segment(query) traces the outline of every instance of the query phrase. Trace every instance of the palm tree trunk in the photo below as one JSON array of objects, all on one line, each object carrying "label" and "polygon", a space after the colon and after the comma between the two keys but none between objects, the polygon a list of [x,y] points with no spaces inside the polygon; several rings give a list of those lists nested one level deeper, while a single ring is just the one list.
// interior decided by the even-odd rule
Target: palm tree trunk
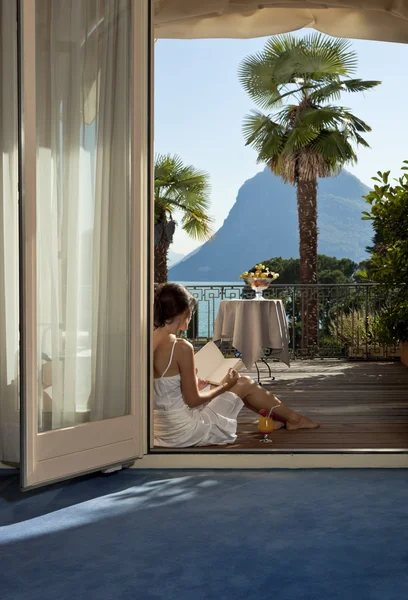
[{"label": "palm tree trunk", "polygon": [[160,240],[158,244],[154,247],[154,283],[163,283],[167,282],[168,276],[167,258],[169,246],[168,242],[165,235],[163,235]]},{"label": "palm tree trunk", "polygon": [[[301,284],[317,284],[317,180],[312,181],[297,181],[297,198],[299,227],[300,277]],[[309,356],[315,356],[318,346],[318,300],[317,287],[313,286],[302,290],[301,297],[302,348],[302,354]]]}]

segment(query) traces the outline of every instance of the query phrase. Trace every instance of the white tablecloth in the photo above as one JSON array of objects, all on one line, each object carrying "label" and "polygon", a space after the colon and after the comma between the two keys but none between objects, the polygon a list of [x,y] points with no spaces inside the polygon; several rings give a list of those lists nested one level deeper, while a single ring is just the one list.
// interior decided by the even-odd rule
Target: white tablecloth
[{"label": "white tablecloth", "polygon": [[282,301],[278,300],[226,300],[221,302],[214,327],[213,340],[231,339],[234,347],[241,353],[243,361],[247,369],[251,369],[256,361],[263,357],[265,348],[270,348],[275,356],[289,366],[289,337],[286,316]]}]

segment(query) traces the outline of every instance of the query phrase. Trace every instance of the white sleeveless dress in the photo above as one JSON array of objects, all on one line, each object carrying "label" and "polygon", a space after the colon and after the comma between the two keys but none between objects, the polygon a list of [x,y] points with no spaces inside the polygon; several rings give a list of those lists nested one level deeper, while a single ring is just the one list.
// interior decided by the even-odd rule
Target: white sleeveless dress
[{"label": "white sleeveless dress", "polygon": [[180,375],[165,377],[172,363],[176,340],[175,340],[168,365],[161,377],[154,379],[154,440],[155,446],[179,448],[195,446],[218,445],[232,443],[236,440],[237,422],[237,416],[244,405],[242,401],[235,393],[226,391],[208,403],[195,408],[189,408],[183,399]]}]

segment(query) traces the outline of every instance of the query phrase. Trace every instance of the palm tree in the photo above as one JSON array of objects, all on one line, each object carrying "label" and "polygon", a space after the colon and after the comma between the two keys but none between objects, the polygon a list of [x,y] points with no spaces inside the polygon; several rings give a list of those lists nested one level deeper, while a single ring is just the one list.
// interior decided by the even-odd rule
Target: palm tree
[{"label": "palm tree", "polygon": [[[354,93],[369,90],[379,85],[379,81],[364,81],[354,77],[357,65],[357,57],[347,40],[330,38],[315,33],[303,38],[287,35],[275,36],[269,39],[262,51],[243,60],[239,68],[239,79],[253,101],[269,114],[256,110],[245,118],[243,130],[247,145],[252,146],[257,152],[258,161],[266,163],[272,172],[296,187],[299,225],[300,279],[303,284],[317,283],[317,178],[337,175],[344,165],[357,162],[356,145],[369,146],[361,134],[371,131],[370,127],[346,108],[332,103],[340,99],[342,93]],[[309,331],[304,340],[305,346],[310,347],[316,345],[318,321],[316,294],[303,303],[302,323],[309,323]]]},{"label": "palm tree", "polygon": [[155,260],[154,269],[155,283],[162,283],[167,281],[168,272],[167,263],[167,255],[177,224],[174,217],[176,212],[181,212],[181,227],[192,238],[201,241],[208,240],[212,234],[212,219],[207,213],[210,203],[209,199],[210,187],[208,174],[190,165],[184,165],[180,157],[169,155],[157,155],[155,160],[154,183],[155,226],[154,231]]}]

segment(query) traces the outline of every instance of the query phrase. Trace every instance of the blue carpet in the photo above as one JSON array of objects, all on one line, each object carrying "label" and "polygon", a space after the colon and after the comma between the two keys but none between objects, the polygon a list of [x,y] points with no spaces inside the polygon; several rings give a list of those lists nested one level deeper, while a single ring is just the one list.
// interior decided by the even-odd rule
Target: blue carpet
[{"label": "blue carpet", "polygon": [[67,599],[114,600],[214,600],[275,598],[279,600],[405,600],[408,596],[408,472],[403,470],[207,471],[142,471],[128,470],[109,477],[90,476],[24,494],[19,492],[16,474],[0,470],[0,596],[6,600],[63,600]]}]

